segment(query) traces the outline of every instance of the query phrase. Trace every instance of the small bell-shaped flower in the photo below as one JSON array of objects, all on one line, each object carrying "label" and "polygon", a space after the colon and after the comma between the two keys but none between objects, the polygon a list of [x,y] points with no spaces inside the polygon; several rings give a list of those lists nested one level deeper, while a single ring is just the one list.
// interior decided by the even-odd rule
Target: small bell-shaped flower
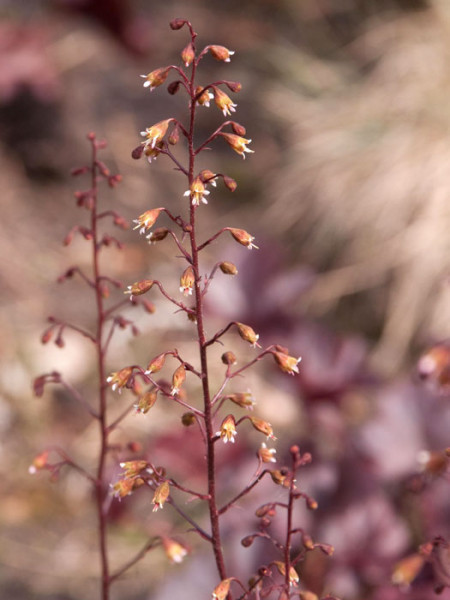
[{"label": "small bell-shaped flower", "polygon": [[148,139],[143,143],[145,147],[150,146],[151,148],[155,148],[156,144],[161,141],[162,141],[167,132],[168,127],[173,118],[168,119],[164,120],[157,123],[143,131],[140,134]]},{"label": "small bell-shaped flower", "polygon": [[242,156],[245,160],[245,153],[253,153],[255,152],[246,146],[253,140],[244,138],[238,135],[221,132],[220,134],[235,152]]},{"label": "small bell-shaped flower", "polygon": [[181,563],[185,557],[188,553],[187,549],[182,545],[173,539],[164,537],[162,538],[162,542],[167,558],[173,563]]},{"label": "small bell-shaped flower", "polygon": [[256,417],[250,417],[251,422],[254,428],[258,431],[266,435],[268,439],[276,440],[273,434],[273,430],[271,424],[263,420]]},{"label": "small bell-shaped flower", "polygon": [[195,95],[200,94],[197,98],[196,103],[201,106],[211,107],[210,106],[210,102],[214,97],[214,95],[208,90],[201,91],[204,89],[203,86],[197,86],[196,90],[195,91]]},{"label": "small bell-shaped flower", "polygon": [[230,57],[236,53],[230,50],[223,46],[219,45],[212,45],[208,47],[211,54],[215,59],[219,61],[230,62]]},{"label": "small bell-shaped flower", "polygon": [[117,372],[113,372],[107,379],[107,383],[111,385],[112,391],[118,390],[120,394],[123,387],[124,388],[128,383],[133,372],[133,367],[126,367]]},{"label": "small bell-shaped flower", "polygon": [[138,233],[143,234],[149,230],[155,223],[159,216],[163,208],[157,208],[146,211],[136,219],[132,221],[137,224],[133,229],[140,229]]},{"label": "small bell-shaped flower", "polygon": [[180,280],[180,290],[185,296],[192,295],[195,282],[195,277],[193,269],[190,265],[182,274]]},{"label": "small bell-shaped flower", "polygon": [[207,204],[208,202],[206,196],[211,193],[207,190],[206,191],[205,185],[198,175],[193,181],[191,185],[189,190],[184,193],[184,196],[190,196],[192,205],[197,206],[201,203]]},{"label": "small bell-shaped flower", "polygon": [[250,251],[253,248],[259,249],[252,241],[256,238],[251,235],[246,231],[242,229],[234,228],[227,228],[230,233],[235,240],[240,244],[247,247]]},{"label": "small bell-shaped flower", "polygon": [[219,584],[214,590],[212,594],[212,599],[215,600],[226,600],[227,597],[229,592],[231,582],[233,578],[229,578],[222,580]]},{"label": "small bell-shaped flower", "polygon": [[172,385],[170,393],[171,396],[177,395],[179,393],[180,389],[186,378],[186,372],[184,366],[180,365],[175,371],[172,377]]},{"label": "small bell-shaped flower", "polygon": [[263,463],[276,462],[276,459],[274,455],[276,454],[276,449],[273,448],[269,449],[265,443],[262,443],[260,448],[258,451],[258,456]]},{"label": "small bell-shaped flower", "polygon": [[153,512],[155,512],[159,509],[162,509],[170,494],[170,487],[168,481],[165,481],[157,487],[154,494],[152,501],[154,505]]},{"label": "small bell-shaped flower", "polygon": [[228,442],[234,443],[235,439],[234,439],[237,434],[236,425],[235,419],[233,415],[228,415],[223,421],[221,425],[220,431],[216,432],[216,436],[218,434],[225,444]]},{"label": "small bell-shaped flower", "polygon": [[256,334],[254,330],[249,326],[242,323],[237,322],[236,324],[240,337],[244,340],[248,342],[254,347],[260,347],[260,344],[258,344],[259,334]]},{"label": "small bell-shaped flower", "polygon": [[183,62],[186,67],[189,67],[193,61],[195,57],[194,47],[193,46],[192,42],[191,42],[182,50],[181,55],[181,57]]},{"label": "small bell-shaped flower", "polygon": [[233,103],[230,97],[224,92],[218,88],[214,86],[213,88],[215,104],[222,112],[224,116],[229,116],[236,111],[237,104]]},{"label": "small bell-shaped flower", "polygon": [[158,68],[151,72],[146,75],[141,75],[141,77],[145,79],[143,86],[145,87],[149,87],[150,91],[163,84],[167,77],[171,67],[167,67],[163,68]]},{"label": "small bell-shaped flower", "polygon": [[277,364],[282,371],[291,375],[298,374],[299,372],[298,363],[302,360],[301,357],[297,358],[293,357],[281,352],[276,351],[272,352],[272,353]]},{"label": "small bell-shaped flower", "polygon": [[138,296],[146,293],[152,288],[154,284],[154,280],[141,280],[131,285],[127,286],[127,290],[123,293],[130,294],[130,300],[133,300],[133,296]]},{"label": "small bell-shaped flower", "polygon": [[158,392],[156,388],[150,391],[149,391],[142,395],[140,395],[137,403],[133,405],[134,408],[137,414],[147,414],[154,405],[157,399],[157,394]]}]

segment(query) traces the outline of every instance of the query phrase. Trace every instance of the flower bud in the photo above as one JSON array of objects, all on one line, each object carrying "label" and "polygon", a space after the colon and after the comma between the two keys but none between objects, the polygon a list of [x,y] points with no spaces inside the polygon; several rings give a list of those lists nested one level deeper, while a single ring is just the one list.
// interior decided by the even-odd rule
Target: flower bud
[{"label": "flower bud", "polygon": [[134,406],[136,413],[147,414],[154,405],[157,399],[158,389],[154,388],[139,397],[138,402]]},{"label": "flower bud", "polygon": [[409,586],[416,577],[424,565],[425,557],[416,553],[411,555],[410,555],[400,561],[395,565],[391,578],[392,583],[395,585]]},{"label": "flower bud", "polygon": [[243,340],[248,342],[254,347],[261,347],[258,343],[259,335],[255,333],[255,332],[250,326],[237,322],[236,325],[240,336]]},{"label": "flower bud", "polygon": [[332,556],[334,553],[334,548],[332,545],[323,543],[318,543],[314,545],[316,546],[314,547],[318,547],[324,554],[328,556]]},{"label": "flower bud", "polygon": [[162,369],[163,365],[164,367],[166,353],[162,353],[154,358],[150,361],[145,372],[146,375],[158,372]]},{"label": "flower bud", "polygon": [[194,422],[196,421],[194,413],[190,412],[187,412],[182,415],[181,421],[183,425],[187,427],[191,426],[196,423]]},{"label": "flower bud", "polygon": [[231,124],[232,129],[235,134],[242,137],[243,136],[245,136],[246,132],[246,128],[242,125],[234,121]]},{"label": "flower bud", "polygon": [[151,228],[154,224],[158,218],[162,208],[155,208],[157,209],[152,209],[145,212],[132,222],[137,223],[133,230],[140,228],[139,234],[143,234]]},{"label": "flower bud", "polygon": [[172,95],[176,94],[178,91],[180,86],[180,82],[181,81],[177,80],[170,83],[167,88],[168,93]]},{"label": "flower bud", "polygon": [[240,92],[242,88],[242,84],[238,82],[230,81],[223,81],[223,82],[231,91],[235,93]]},{"label": "flower bud", "polygon": [[234,365],[238,362],[237,361],[236,357],[233,352],[229,351],[228,351],[223,354],[222,353],[221,359],[224,364],[229,365]]},{"label": "flower bud", "polygon": [[297,374],[299,373],[298,364],[301,360],[301,357],[297,358],[288,355],[280,352],[272,352],[276,362],[282,371],[291,375]]},{"label": "flower bud", "polygon": [[132,300],[134,296],[138,296],[146,293],[152,288],[154,284],[154,280],[142,280],[126,287],[128,289],[123,293],[130,294],[130,299]]},{"label": "flower bud", "polygon": [[43,451],[43,452],[34,457],[33,461],[28,470],[29,474],[34,474],[39,470],[41,470],[45,468],[48,462],[49,451]]},{"label": "flower bud", "polygon": [[273,434],[273,430],[271,424],[261,419],[254,417],[250,417],[250,420],[254,428],[258,431],[262,433],[272,440],[276,440],[276,439]]},{"label": "flower bud", "polygon": [[163,240],[167,237],[169,231],[166,227],[162,227],[156,229],[152,232],[146,236],[146,239],[150,242],[148,243],[153,244]]},{"label": "flower bud", "polygon": [[273,517],[274,517],[276,513],[276,509],[274,505],[272,503],[268,503],[263,505],[256,510],[255,514],[258,518],[262,518],[266,516]]},{"label": "flower bud", "polygon": [[187,21],[184,19],[178,18],[174,18],[170,23],[170,28],[173,30],[178,30],[182,28]]},{"label": "flower bud", "polygon": [[230,262],[221,262],[219,266],[221,270],[224,274],[233,275],[237,275],[238,273],[237,267],[234,264]]},{"label": "flower bud", "polygon": [[232,578],[228,578],[223,580],[222,580],[219,585],[215,588],[212,594],[212,599],[215,600],[226,600],[226,599],[228,595]]},{"label": "flower bud", "polygon": [[244,547],[249,547],[252,545],[255,538],[255,536],[254,535],[250,535],[245,537],[241,540],[241,545]]},{"label": "flower bud", "polygon": [[133,367],[126,367],[117,372],[113,372],[107,379],[106,381],[110,384],[113,391],[117,389],[121,392],[121,389],[125,387],[128,383],[132,375],[133,371]]},{"label": "flower bud", "polygon": [[313,550],[315,547],[315,545],[311,536],[305,533],[303,533],[302,536],[302,543],[306,550]]},{"label": "flower bud", "polygon": [[227,188],[232,192],[233,192],[236,190],[237,186],[237,184],[235,180],[230,177],[226,175],[224,175],[223,178],[224,183]]},{"label": "flower bud", "polygon": [[193,46],[192,42],[188,42],[190,43],[183,49],[181,53],[181,57],[183,62],[186,67],[189,67],[193,61],[195,57],[194,47]]},{"label": "flower bud", "polygon": [[317,510],[318,506],[318,504],[316,500],[311,497],[307,496],[308,497],[305,497],[307,508],[311,510]]},{"label": "flower bud", "polygon": [[184,382],[186,377],[186,372],[184,366],[180,365],[175,371],[172,377],[172,387],[170,393],[171,396],[177,395],[179,393],[181,386]]},{"label": "flower bud", "polygon": [[172,145],[176,145],[179,141],[180,137],[179,128],[177,124],[172,130],[168,138],[168,142]]},{"label": "flower bud", "polygon": [[167,78],[169,72],[171,67],[166,67],[164,68],[159,68],[151,72],[146,75],[142,75],[140,76],[146,80],[143,85],[145,87],[149,87],[150,91],[163,84]]},{"label": "flower bud", "polygon": [[144,147],[141,143],[140,145],[133,149],[131,153],[131,157],[135,160],[137,160],[141,158],[145,148]]},{"label": "flower bud", "polygon": [[251,143],[252,139],[247,139],[238,135],[221,132],[220,134],[235,152],[242,156],[245,160],[245,153],[254,153],[254,151],[248,148],[247,144]]},{"label": "flower bud", "polygon": [[172,539],[163,537],[162,540],[163,545],[166,555],[170,562],[175,563],[181,563],[185,557],[188,553],[187,549],[182,545],[176,541]]},{"label": "flower bud", "polygon": [[192,295],[195,282],[195,276],[193,268],[190,265],[183,273],[180,279],[180,290],[185,296]]},{"label": "flower bud", "polygon": [[155,512],[159,509],[162,509],[170,494],[170,487],[168,481],[165,481],[157,487],[154,494],[152,501],[154,505],[153,512]]},{"label": "flower bud", "polygon": [[214,59],[219,61],[230,62],[230,56],[234,55],[235,52],[230,50],[223,46],[217,45],[210,45],[209,50]]},{"label": "flower bud", "polygon": [[253,244],[254,236],[252,236],[246,231],[242,229],[232,228],[228,228],[228,230],[234,239],[239,243],[247,247],[251,250],[253,248],[259,248]]},{"label": "flower bud", "polygon": [[234,416],[230,414],[222,422],[220,431],[216,432],[216,436],[218,434],[225,444],[229,441],[232,443],[236,440],[234,439],[237,434],[236,428],[236,424]]}]

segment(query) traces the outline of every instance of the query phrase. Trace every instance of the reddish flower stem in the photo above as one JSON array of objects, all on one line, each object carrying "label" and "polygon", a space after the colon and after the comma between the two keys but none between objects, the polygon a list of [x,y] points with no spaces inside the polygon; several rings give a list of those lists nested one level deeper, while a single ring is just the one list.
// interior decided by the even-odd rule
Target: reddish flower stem
[{"label": "reddish flower stem", "polygon": [[95,139],[91,139],[92,151],[92,164],[91,171],[92,193],[91,227],[92,233],[92,259],[97,311],[97,329],[95,337],[95,342],[97,354],[99,412],[98,416],[100,439],[100,449],[98,459],[95,486],[95,490],[98,525],[98,535],[101,569],[101,600],[109,600],[109,593],[111,581],[109,570],[107,543],[107,520],[105,500],[105,466],[108,448],[108,438],[109,430],[107,426],[107,389],[104,384],[105,378],[105,350],[103,344],[105,317],[101,287],[101,280],[99,260],[97,201],[98,197],[97,174],[97,145]]},{"label": "reddish flower stem", "polygon": [[[201,286],[201,275],[199,267],[199,250],[196,233],[196,207],[189,198],[190,206],[190,229],[189,233],[192,262],[195,278],[195,291],[197,331],[201,368],[202,384],[204,404],[204,417],[206,437],[207,476],[208,488],[208,502],[211,530],[212,543],[216,564],[221,581],[227,578],[221,540],[219,521],[219,511],[217,507],[214,438],[212,408],[209,385],[207,357],[207,344],[203,319],[203,296]],[[194,59],[189,86],[190,100],[190,118],[187,141],[188,141],[189,160],[188,179],[190,188],[194,179],[195,160],[194,137],[195,113],[196,106],[195,99],[195,78],[197,63]],[[196,34],[191,30],[192,44],[195,45]]]}]

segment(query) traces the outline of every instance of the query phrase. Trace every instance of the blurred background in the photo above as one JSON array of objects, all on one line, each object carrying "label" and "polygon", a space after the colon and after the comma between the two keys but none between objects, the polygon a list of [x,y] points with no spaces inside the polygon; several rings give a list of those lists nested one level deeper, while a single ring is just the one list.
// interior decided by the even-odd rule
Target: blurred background
[{"label": "blurred background", "polygon": [[[66,348],[39,344],[48,314],[93,325],[89,296],[79,282],[55,283],[61,272],[76,263],[89,269],[87,245],[81,239],[63,248],[65,233],[88,214],[76,208],[72,192],[86,184],[69,177],[70,169],[89,160],[88,131],[108,139],[104,162],[123,175],[123,185],[105,192],[104,202],[131,220],[149,208],[165,205],[176,213],[186,184],[161,157],[152,165],[130,158],[140,131],[162,119],[186,114],[181,94],[171,97],[162,87],[149,94],[138,75],[180,61],[179,54],[187,42],[186,31],[171,32],[167,22],[176,17],[190,18],[198,35],[198,46],[216,43],[237,51],[229,65],[204,58],[203,82],[221,78],[241,81],[236,120],[245,125],[254,153],[244,161],[218,140],[200,167],[227,173],[239,183],[235,193],[214,189],[207,208],[201,208],[201,225],[206,235],[225,225],[249,229],[261,250],[249,252],[223,238],[204,259],[209,266],[219,259],[235,261],[240,275],[234,280],[216,277],[209,296],[208,315],[211,332],[233,318],[253,326],[264,344],[279,342],[302,358],[300,377],[286,378],[271,364],[259,365],[242,385],[254,392],[258,415],[274,424],[279,462],[287,461],[289,445],[297,443],[315,457],[298,484],[319,501],[319,511],[298,510],[298,520],[315,539],[333,544],[337,551],[331,560],[314,551],[299,571],[304,586],[320,595],[330,591],[348,600],[433,599],[432,569],[426,565],[411,586],[390,584],[395,564],[433,536],[450,534],[449,484],[444,460],[439,469],[430,469],[422,451],[440,451],[449,444],[450,414],[447,397],[419,381],[414,364],[428,346],[448,339],[450,328],[450,227],[449,180],[450,4],[445,0],[93,0],[0,0],[0,148],[1,220],[0,470],[3,483],[0,504],[0,599],[69,600],[97,599],[97,559],[89,490],[76,474],[67,472],[54,484],[43,474],[28,476],[31,459],[47,444],[61,444],[89,468],[96,445],[96,431],[82,411],[56,386],[36,400],[30,384],[38,374],[57,369],[89,397],[95,381],[90,347],[75,336],[66,336]],[[180,566],[169,565],[161,552],[150,555],[114,589],[114,600],[165,600],[182,594],[187,600],[207,597],[217,582],[202,545],[191,533],[183,539],[196,552]],[[179,474],[198,484],[202,462],[188,431],[180,430],[179,413],[157,405],[146,418],[129,417],[117,441],[138,440],[157,463],[178,464]],[[191,326],[155,296],[156,315],[133,314],[142,335],[122,332],[110,349],[110,370],[148,359],[173,345],[193,353]],[[127,284],[154,274],[176,292],[180,268],[170,242],[149,248],[135,233],[125,232],[126,251],[106,250],[104,269]],[[186,530],[166,513],[151,515],[148,494],[112,505],[112,561],[119,565],[144,542],[146,532],[172,533]],[[240,548],[239,541],[256,523],[237,508],[227,521],[225,535],[244,575],[271,559],[265,547]],[[261,439],[241,433],[235,447],[218,454],[231,488],[243,486],[257,466],[253,454]],[[199,111],[199,140],[223,121],[215,106]],[[271,483],[254,494],[247,504],[256,506],[283,493]],[[239,340],[229,335],[226,348],[247,356]],[[221,365],[217,359],[212,374],[220,382]]]}]

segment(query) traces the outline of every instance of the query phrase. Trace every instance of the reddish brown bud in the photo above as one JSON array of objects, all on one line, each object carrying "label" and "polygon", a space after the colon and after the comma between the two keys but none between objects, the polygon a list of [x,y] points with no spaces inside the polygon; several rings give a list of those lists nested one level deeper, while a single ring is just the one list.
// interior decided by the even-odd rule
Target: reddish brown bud
[{"label": "reddish brown bud", "polygon": [[215,59],[219,61],[230,62],[230,57],[235,53],[232,51],[223,46],[217,45],[211,45],[209,48],[210,53]]},{"label": "reddish brown bud", "polygon": [[178,124],[172,130],[169,136],[168,135],[168,140],[169,144],[174,145],[178,144],[180,137]]},{"label": "reddish brown bud", "polygon": [[237,361],[236,357],[233,352],[229,351],[228,351],[223,354],[222,355],[221,359],[224,364],[229,365],[233,365],[237,363]]},{"label": "reddish brown bud", "polygon": [[261,347],[258,343],[259,335],[255,333],[255,331],[249,326],[242,323],[236,322],[237,329],[240,336],[243,340],[248,342],[254,347]]},{"label": "reddish brown bud", "polygon": [[182,415],[181,421],[184,426],[188,427],[194,424],[195,424],[196,419],[194,413],[190,412],[187,412]]},{"label": "reddish brown bud", "polygon": [[242,87],[241,83],[232,81],[224,81],[223,83],[227,85],[227,86],[232,92],[236,93],[240,91],[241,91]]},{"label": "reddish brown bud", "polygon": [[249,547],[252,545],[255,538],[255,536],[254,535],[250,535],[245,537],[241,540],[241,545],[244,547]]},{"label": "reddish brown bud", "polygon": [[170,23],[170,28],[173,30],[178,30],[182,28],[187,21],[185,19],[179,18],[174,18]]},{"label": "reddish brown bud", "polygon": [[174,95],[178,92],[180,84],[180,82],[179,80],[171,82],[167,87],[167,90],[169,94]]},{"label": "reddish brown bud", "polygon": [[271,517],[275,516],[276,512],[275,506],[273,504],[269,503],[263,505],[256,510],[255,515],[259,518],[261,518],[265,516],[269,516]]},{"label": "reddish brown bud", "polygon": [[233,132],[239,136],[245,136],[246,132],[246,128],[240,124],[236,122],[232,122],[231,125]]},{"label": "reddish brown bud", "polygon": [[221,262],[219,266],[221,270],[224,274],[233,275],[239,274],[237,268],[233,263],[229,262]]},{"label": "reddish brown bud", "polygon": [[132,158],[136,160],[140,159],[141,158],[144,151],[144,146],[142,145],[140,145],[133,149],[133,150],[131,154]]},{"label": "reddish brown bud", "polygon": [[195,57],[194,47],[193,46],[192,42],[189,42],[187,46],[183,49],[181,53],[181,57],[183,62],[186,67],[189,67],[193,61]]},{"label": "reddish brown bud", "polygon": [[235,180],[230,177],[226,175],[224,175],[223,178],[224,183],[227,188],[232,192],[233,192],[236,190],[237,186],[237,184]]}]

